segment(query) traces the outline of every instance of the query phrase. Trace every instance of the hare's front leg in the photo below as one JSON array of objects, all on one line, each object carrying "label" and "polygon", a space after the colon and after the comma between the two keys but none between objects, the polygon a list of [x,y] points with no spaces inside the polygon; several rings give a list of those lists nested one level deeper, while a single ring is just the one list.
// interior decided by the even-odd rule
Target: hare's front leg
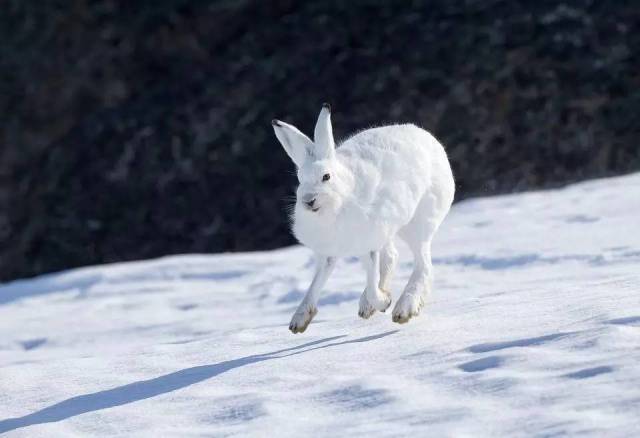
[{"label": "hare's front leg", "polygon": [[367,272],[367,285],[360,299],[359,311],[358,313],[360,317],[367,319],[376,311],[384,312],[391,305],[391,297],[389,292],[385,291],[380,288],[380,255],[379,251],[372,251],[366,256],[362,258]]},{"label": "hare's front leg", "polygon": [[309,288],[303,300],[298,307],[291,320],[289,328],[293,333],[303,333],[317,312],[317,303],[321,292],[335,265],[335,257],[324,257],[318,256],[315,275]]}]

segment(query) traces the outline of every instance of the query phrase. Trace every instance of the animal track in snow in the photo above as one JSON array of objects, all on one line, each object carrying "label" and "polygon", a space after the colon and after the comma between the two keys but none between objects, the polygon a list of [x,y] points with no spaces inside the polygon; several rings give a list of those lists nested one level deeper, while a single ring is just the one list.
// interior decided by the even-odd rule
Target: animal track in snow
[{"label": "animal track in snow", "polygon": [[47,342],[47,338],[35,338],[37,339],[33,339],[22,341],[20,343],[24,350],[32,350],[37,348],[41,346]]},{"label": "animal track in snow", "polygon": [[368,389],[364,388],[360,385],[351,385],[324,394],[322,398],[330,404],[339,406],[344,409],[353,410],[363,410],[377,407],[391,402],[392,398],[388,395],[386,390],[376,389]]},{"label": "animal track in snow", "polygon": [[601,366],[597,367],[589,368],[584,369],[574,372],[563,375],[565,377],[573,379],[582,379],[594,377],[603,374],[611,373],[614,369],[610,366]]},{"label": "animal track in snow", "polygon": [[591,223],[596,222],[600,220],[600,218],[596,217],[579,214],[577,215],[570,216],[565,218],[566,223]]},{"label": "animal track in snow", "polygon": [[478,372],[500,367],[504,362],[504,358],[499,356],[489,356],[483,358],[466,362],[458,366],[459,369],[466,372]]},{"label": "animal track in snow", "polygon": [[573,333],[555,333],[553,334],[537,337],[518,339],[511,341],[478,344],[468,347],[467,350],[473,353],[482,353],[500,350],[517,347],[537,346],[553,340],[571,335]]},{"label": "animal track in snow", "polygon": [[617,325],[635,325],[636,323],[640,324],[640,316],[629,316],[631,317],[626,317],[608,320],[607,323]]}]

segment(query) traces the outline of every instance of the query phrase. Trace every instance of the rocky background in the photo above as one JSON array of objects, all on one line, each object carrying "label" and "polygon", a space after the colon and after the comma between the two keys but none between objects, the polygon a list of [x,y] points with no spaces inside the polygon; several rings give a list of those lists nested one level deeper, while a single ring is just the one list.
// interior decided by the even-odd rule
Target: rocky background
[{"label": "rocky background", "polygon": [[0,279],[6,280],[88,264],[153,257],[172,253],[233,251],[271,248],[291,244],[285,209],[295,184],[292,164],[273,136],[269,120],[277,116],[311,132],[322,101],[333,105],[334,131],[338,139],[355,130],[384,122],[413,121],[433,132],[447,147],[458,183],[458,197],[525,190],[640,169],[640,2],[627,0],[539,1],[290,1],[108,0],[102,1],[2,0],[0,18]]}]

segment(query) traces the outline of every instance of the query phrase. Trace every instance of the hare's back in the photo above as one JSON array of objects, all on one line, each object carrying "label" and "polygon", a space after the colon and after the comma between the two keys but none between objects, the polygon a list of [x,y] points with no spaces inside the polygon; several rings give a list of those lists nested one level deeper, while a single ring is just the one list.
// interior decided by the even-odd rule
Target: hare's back
[{"label": "hare's back", "polygon": [[[391,125],[367,129],[356,134],[344,141],[337,150],[339,155],[354,167],[364,166],[366,167],[373,166],[386,176],[398,173],[404,174],[408,171],[422,171],[421,176],[414,174],[416,177],[424,179],[427,175],[431,159],[438,152],[433,150],[440,146],[436,139],[428,132],[412,124],[404,124],[400,125]],[[402,179],[402,175],[397,175]]]},{"label": "hare's back", "polygon": [[436,139],[426,131],[414,125],[407,124],[386,126],[365,130],[346,140],[337,150],[338,155],[355,174],[355,191],[361,205],[367,210],[366,214],[394,223],[403,224],[410,220],[416,207],[426,190],[430,186],[434,161],[438,161],[443,151]]}]

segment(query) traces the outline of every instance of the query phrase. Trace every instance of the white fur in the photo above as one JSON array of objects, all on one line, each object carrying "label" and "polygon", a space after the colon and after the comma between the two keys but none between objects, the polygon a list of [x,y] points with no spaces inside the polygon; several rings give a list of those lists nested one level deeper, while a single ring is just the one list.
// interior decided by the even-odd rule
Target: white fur
[{"label": "white fur", "polygon": [[[349,138],[336,148],[332,132],[329,106],[324,104],[314,130],[315,143],[294,127],[278,120],[273,120],[275,134],[298,168],[297,200],[292,219],[293,233],[300,242],[314,251],[318,258],[318,268],[309,290],[292,319],[290,329],[295,333],[304,331],[316,312],[319,294],[339,256],[361,256],[367,271],[367,285],[360,301],[359,316],[367,318],[377,311],[385,311],[392,299],[387,287],[398,256],[393,242],[396,235],[406,241],[414,256],[414,271],[392,313],[393,321],[403,323],[419,313],[430,291],[433,275],[431,260],[431,240],[452,205],[455,188],[451,168],[444,148],[430,133],[412,124],[383,126],[363,131]],[[322,181],[327,173],[330,179]],[[313,200],[312,206],[305,204]]]}]

